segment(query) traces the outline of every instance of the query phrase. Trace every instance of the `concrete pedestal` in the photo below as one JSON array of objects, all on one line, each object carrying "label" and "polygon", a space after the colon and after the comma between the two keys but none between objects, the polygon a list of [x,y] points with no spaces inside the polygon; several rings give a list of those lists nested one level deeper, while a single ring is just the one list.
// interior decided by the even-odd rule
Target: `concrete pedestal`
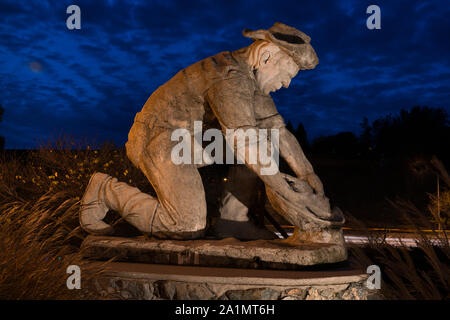
[{"label": "concrete pedestal", "polygon": [[377,291],[367,289],[365,283],[368,276],[363,270],[352,269],[345,265],[347,254],[345,246],[326,243],[314,243],[290,239],[284,240],[263,240],[243,242],[235,239],[178,241],[137,238],[128,238],[97,236],[88,236],[82,246],[86,258],[92,260],[104,260],[114,258],[116,262],[110,263],[102,277],[95,280],[96,290],[109,299],[231,299],[235,300],[250,299],[258,300],[265,299],[273,300],[282,299],[306,300],[311,299],[375,299]]},{"label": "concrete pedestal", "polygon": [[329,271],[292,271],[243,269],[182,266],[129,263],[111,263],[102,278],[96,280],[96,286],[101,295],[111,299],[137,299],[152,300],[157,299],[212,300],[353,300],[378,299],[377,290],[368,290],[365,284],[367,275],[353,269]]},{"label": "concrete pedestal", "polygon": [[265,269],[297,269],[313,265],[338,263],[347,260],[347,249],[342,244],[324,243],[316,243],[291,239],[261,240],[243,242],[233,238],[218,240],[191,240],[187,241],[175,240],[164,240],[146,239],[142,237],[129,238],[101,236],[88,236],[84,241],[82,246],[87,258],[106,260],[115,257],[117,261],[138,262],[154,264],[184,265],[218,267],[231,267]]}]

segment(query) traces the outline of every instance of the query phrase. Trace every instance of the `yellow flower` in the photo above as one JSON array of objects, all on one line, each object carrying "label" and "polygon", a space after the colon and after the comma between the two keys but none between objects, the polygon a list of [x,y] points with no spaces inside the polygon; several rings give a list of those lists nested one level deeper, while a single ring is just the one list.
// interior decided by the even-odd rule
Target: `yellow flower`
[{"label": "yellow flower", "polygon": [[125,170],[123,174],[126,176],[128,174],[128,170]]},{"label": "yellow flower", "polygon": [[70,177],[67,173],[65,176],[68,180]]},{"label": "yellow flower", "polygon": [[58,173],[56,171],[54,175],[56,178],[58,175]]}]

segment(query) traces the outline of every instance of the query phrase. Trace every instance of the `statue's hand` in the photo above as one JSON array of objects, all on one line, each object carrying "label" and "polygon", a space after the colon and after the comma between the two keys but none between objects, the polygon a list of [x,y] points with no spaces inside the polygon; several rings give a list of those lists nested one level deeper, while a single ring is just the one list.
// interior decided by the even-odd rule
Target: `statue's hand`
[{"label": "statue's hand", "polygon": [[[331,210],[328,198],[323,195],[323,190],[321,182],[313,173],[310,178],[305,177],[301,179],[282,173],[281,174],[290,187],[290,191],[286,192],[280,189],[272,189],[266,185],[266,190],[268,198],[273,208],[295,226],[301,226],[305,218],[308,221],[314,221],[320,225],[342,225],[343,221],[342,217],[336,216]],[[322,190],[322,194],[317,193],[313,193],[313,189],[310,185],[309,178],[318,190]]]},{"label": "statue's hand", "polygon": [[308,175],[305,178],[309,185],[312,187],[316,194],[321,195],[319,196],[324,196],[324,192],[323,185],[319,178],[316,174],[312,173]]}]

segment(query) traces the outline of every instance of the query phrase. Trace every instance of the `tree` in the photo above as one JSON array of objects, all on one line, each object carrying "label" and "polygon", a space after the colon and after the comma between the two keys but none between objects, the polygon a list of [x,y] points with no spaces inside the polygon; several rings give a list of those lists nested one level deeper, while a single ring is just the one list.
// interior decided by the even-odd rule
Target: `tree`
[{"label": "tree", "polygon": [[363,154],[365,154],[370,153],[370,152],[373,148],[373,143],[372,128],[367,117],[364,117],[363,120],[360,125],[362,129],[362,131],[361,135],[359,139],[360,143],[360,147]]},{"label": "tree", "polygon": [[319,137],[314,140],[312,146],[314,153],[330,155],[335,155],[345,157],[351,157],[355,156],[358,152],[358,140],[355,135],[351,132],[342,132],[335,135],[325,136]]},{"label": "tree", "polygon": [[302,148],[305,152],[305,150],[309,150],[310,148],[307,138],[307,134],[305,129],[302,123],[299,123],[298,127],[297,128],[294,133],[294,134]]},{"label": "tree", "polygon": [[294,135],[299,143],[303,150],[303,151],[307,150],[306,151],[310,149],[310,146],[308,142],[307,137],[306,131],[302,123],[299,123],[299,124],[295,130],[291,121],[288,121],[286,125],[286,129]]},{"label": "tree", "polygon": [[373,135],[373,143],[378,154],[383,154],[390,156],[418,154],[444,156],[448,151],[449,128],[448,123],[448,116],[444,109],[440,108],[433,108],[416,106],[409,110],[402,109],[398,115],[389,115],[375,120],[370,128]]},{"label": "tree", "polygon": [[288,121],[286,125],[286,129],[293,134],[295,134],[295,131],[293,126],[291,122],[292,121]]}]

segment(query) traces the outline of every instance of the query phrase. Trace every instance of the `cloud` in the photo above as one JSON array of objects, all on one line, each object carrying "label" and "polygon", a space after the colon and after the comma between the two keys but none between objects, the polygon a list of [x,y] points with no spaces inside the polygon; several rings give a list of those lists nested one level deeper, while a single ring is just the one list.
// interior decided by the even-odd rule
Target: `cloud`
[{"label": "cloud", "polygon": [[450,27],[448,7],[444,1],[423,2],[419,1],[378,1],[382,16],[382,30],[368,30],[365,25],[367,1],[348,1],[338,2],[329,0],[317,2],[229,1],[78,1],[82,17],[82,30],[68,30],[65,25],[66,7],[73,3],[65,1],[28,1],[20,5],[15,1],[1,1],[0,6],[0,89],[0,102],[5,108],[4,120],[0,125],[0,135],[6,136],[6,148],[33,148],[35,138],[46,138],[57,132],[100,139],[113,139],[119,143],[124,143],[134,118],[152,92],[183,68],[220,51],[233,50],[249,45],[251,41],[241,35],[242,29],[268,28],[277,20],[299,28],[312,37],[312,43],[321,61],[316,69],[302,72],[293,80],[289,89],[283,89],[273,95],[281,115],[295,124],[302,121],[310,137],[342,131],[359,131],[359,124],[364,116],[372,120],[387,113],[421,104],[449,109],[450,101],[450,45],[448,41]]}]

